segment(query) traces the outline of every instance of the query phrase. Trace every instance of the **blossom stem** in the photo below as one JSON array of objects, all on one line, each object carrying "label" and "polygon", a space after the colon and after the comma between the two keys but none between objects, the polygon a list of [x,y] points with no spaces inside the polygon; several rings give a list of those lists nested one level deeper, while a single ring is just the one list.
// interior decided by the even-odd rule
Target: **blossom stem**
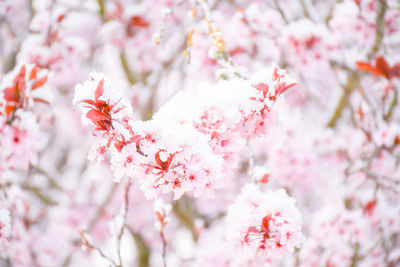
[{"label": "blossom stem", "polygon": [[105,13],[104,0],[97,0],[97,1],[99,8],[99,12],[103,21],[105,21]]},{"label": "blossom stem", "polygon": [[387,121],[389,120],[393,112],[395,106],[396,106],[398,99],[398,93],[396,89],[394,89],[394,95],[388,111],[384,116],[384,120]]},{"label": "blossom stem", "polygon": [[344,110],[348,103],[348,98],[355,88],[359,87],[359,78],[356,72],[353,72],[349,74],[348,73],[346,85],[344,86],[343,87],[344,91],[339,100],[336,106],[335,110],[328,123],[327,122],[327,127],[334,128],[337,121],[341,116]]},{"label": "blossom stem", "polygon": [[122,262],[121,251],[121,243],[122,237],[124,233],[127,216],[127,214],[129,210],[129,191],[132,183],[129,181],[125,188],[124,201],[123,221],[122,223],[120,232],[118,236],[117,253],[119,261],[121,267],[123,266]]},{"label": "blossom stem", "polygon": [[120,58],[121,64],[123,68],[123,70],[128,81],[132,86],[135,82],[135,80],[128,63],[126,59],[126,56],[124,52],[121,52],[120,54]]},{"label": "blossom stem", "polygon": [[378,51],[382,43],[384,34],[385,24],[385,19],[384,21],[386,11],[387,9],[387,4],[386,0],[379,0],[379,4],[378,11],[376,19],[376,34],[375,41],[368,56],[369,59],[373,58]]}]

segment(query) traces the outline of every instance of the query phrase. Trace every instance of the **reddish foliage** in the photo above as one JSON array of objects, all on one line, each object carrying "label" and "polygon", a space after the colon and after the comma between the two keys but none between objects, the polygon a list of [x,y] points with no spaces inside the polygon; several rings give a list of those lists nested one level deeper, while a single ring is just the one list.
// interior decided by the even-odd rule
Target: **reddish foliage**
[{"label": "reddish foliage", "polygon": [[[111,129],[113,129],[112,122],[111,112],[115,105],[110,105],[108,101],[98,99],[103,95],[104,89],[104,79],[102,79],[97,86],[95,93],[95,100],[87,99],[81,101],[88,104],[91,109],[87,112],[86,117],[91,120],[93,124],[94,124],[98,127],[97,130],[104,131],[108,131]],[[114,111],[117,112],[119,111]]]},{"label": "reddish foliage", "polygon": [[365,72],[369,72],[377,76],[381,76],[384,77],[389,80],[393,78],[400,78],[400,63],[395,64],[392,68],[390,66],[384,57],[377,57],[375,61],[375,66],[372,65],[367,62],[359,62],[361,61],[356,62],[357,65],[360,70]]},{"label": "reddish foliage", "polygon": [[133,16],[131,19],[131,24],[132,26],[141,27],[147,27],[151,24],[149,22],[145,20],[142,16]]},{"label": "reddish foliage", "polygon": [[[9,117],[16,109],[24,107],[28,101],[26,93],[27,85],[25,80],[26,72],[26,67],[27,66],[23,65],[18,73],[15,77],[13,81],[13,85],[10,87],[4,89],[4,99],[6,100],[5,111],[6,115]],[[33,81],[31,88],[31,91],[41,87],[46,83],[47,79],[47,75],[41,78],[37,79],[38,65],[32,68],[29,74],[28,81]],[[39,98],[34,98],[34,100],[39,102],[48,103],[47,101]]]}]

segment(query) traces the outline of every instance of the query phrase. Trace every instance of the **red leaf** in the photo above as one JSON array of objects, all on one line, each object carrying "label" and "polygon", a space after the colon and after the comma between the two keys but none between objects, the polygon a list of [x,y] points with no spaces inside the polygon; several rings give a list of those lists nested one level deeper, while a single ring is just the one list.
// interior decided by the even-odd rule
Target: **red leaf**
[{"label": "red leaf", "polygon": [[22,77],[20,80],[19,78],[16,84],[17,86],[17,91],[18,89],[21,93],[22,90],[22,93],[25,89],[25,81]]},{"label": "red leaf", "polygon": [[273,75],[272,79],[273,77],[273,81],[276,81],[281,77],[278,72],[278,68],[276,66],[274,69]]},{"label": "red leaf", "polygon": [[16,87],[9,87],[4,90],[4,99],[8,102],[19,102],[20,98],[19,91]]},{"label": "red leaf", "polygon": [[158,165],[163,169],[167,169],[164,167],[166,167],[165,163],[167,162],[162,161],[159,155],[162,151],[158,151],[155,155],[155,160]]},{"label": "red leaf", "polygon": [[95,91],[95,98],[96,100],[102,96],[104,91],[104,79],[101,79]]},{"label": "red leaf", "polygon": [[361,71],[370,72],[373,74],[380,76],[381,76],[381,73],[376,68],[372,67],[369,63],[363,62],[356,62],[356,63],[358,67]]},{"label": "red leaf", "polygon": [[135,16],[131,18],[131,24],[132,26],[143,27],[147,27],[151,24],[149,22],[143,19],[143,17],[139,16]]},{"label": "red leaf", "polygon": [[6,105],[5,108],[5,112],[7,116],[9,115],[14,111],[15,107],[15,106],[10,105]]},{"label": "red leaf", "polygon": [[115,146],[115,148],[119,151],[117,152],[121,152],[123,148],[125,145],[125,143],[120,141],[116,142],[114,146]]},{"label": "red leaf", "polygon": [[371,200],[373,201],[370,201],[365,205],[364,210],[364,214],[372,215],[377,203],[377,201],[375,200]]},{"label": "red leaf", "polygon": [[29,78],[29,81],[33,79],[36,79],[38,67],[36,66],[31,70]]},{"label": "red leaf", "polygon": [[394,65],[391,70],[391,78],[395,77],[400,78],[400,63],[398,63]]},{"label": "red leaf", "polygon": [[162,161],[159,155],[160,153],[164,151],[165,153],[165,150],[160,150],[155,154],[155,158],[156,162],[163,170],[168,171],[168,170],[173,159],[175,155],[175,153],[171,154],[169,154],[169,156],[166,161]]},{"label": "red leaf", "polygon": [[268,173],[264,175],[259,181],[259,182],[264,183],[268,183],[269,182],[270,174],[268,174]]},{"label": "red leaf", "polygon": [[282,83],[279,83],[275,90],[276,95],[278,95],[283,93],[292,87],[296,85],[296,83],[293,83],[288,85],[287,86],[285,82],[280,82]]},{"label": "red leaf", "polygon": [[390,77],[390,73],[391,69],[389,65],[386,60],[382,57],[378,57],[376,60],[376,69],[380,72],[382,76],[386,77],[388,80]]},{"label": "red leaf", "polygon": [[23,65],[20,70],[20,71],[14,79],[14,84],[17,84],[18,82],[21,78],[24,79],[25,77],[26,70],[25,65]]},{"label": "red leaf", "polygon": [[269,90],[269,89],[268,85],[263,83],[260,83],[256,85],[253,85],[254,88],[262,92],[264,97],[265,98]]},{"label": "red leaf", "polygon": [[93,109],[91,109],[86,115],[86,117],[90,119],[94,124],[99,125],[98,122],[103,121],[109,121],[109,118],[104,114],[97,110]]},{"label": "red leaf", "polygon": [[79,102],[83,102],[93,106],[95,106],[96,103],[94,103],[96,102],[90,99],[85,99],[87,100],[83,100]]},{"label": "red leaf", "polygon": [[48,102],[48,101],[41,98],[35,98],[37,97],[33,98],[34,101],[39,102],[46,104],[50,104],[50,102]]},{"label": "red leaf", "polygon": [[61,22],[65,17],[65,14],[60,14],[57,19],[57,22]]},{"label": "red leaf", "polygon": [[271,216],[269,215],[267,216],[265,216],[262,220],[262,224],[265,228],[265,229],[269,231],[270,230],[269,227],[270,227],[269,222],[271,218]]},{"label": "red leaf", "polygon": [[35,82],[32,86],[32,90],[34,90],[38,88],[43,86],[46,82],[48,77],[46,76],[48,75],[45,76],[42,78],[36,81]]}]

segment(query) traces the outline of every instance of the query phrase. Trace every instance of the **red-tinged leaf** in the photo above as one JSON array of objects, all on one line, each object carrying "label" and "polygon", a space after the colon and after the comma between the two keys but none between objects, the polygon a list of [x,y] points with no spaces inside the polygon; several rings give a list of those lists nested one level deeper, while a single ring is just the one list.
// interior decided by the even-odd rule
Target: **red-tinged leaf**
[{"label": "red-tinged leaf", "polygon": [[47,75],[42,78],[36,81],[35,82],[32,86],[32,90],[34,90],[38,88],[43,86],[46,82],[48,77]]},{"label": "red-tinged leaf", "polygon": [[164,169],[165,163],[166,162],[162,161],[159,154],[161,154],[159,153],[163,151],[158,151],[155,155],[155,160],[157,164],[158,165],[162,168]]},{"label": "red-tinged leaf", "polygon": [[170,166],[175,155],[175,153],[172,154],[171,153],[167,159],[167,162],[168,166],[166,167],[169,167]]},{"label": "red-tinged leaf", "polygon": [[390,77],[390,73],[391,69],[389,65],[386,60],[382,57],[378,57],[376,60],[376,69],[380,72],[382,76],[386,77],[388,80]]},{"label": "red-tinged leaf", "polygon": [[29,77],[29,81],[33,79],[36,79],[37,75],[38,66],[34,65],[36,66],[31,70]]},{"label": "red-tinged leaf", "polygon": [[149,22],[143,19],[143,17],[139,16],[135,16],[131,18],[131,24],[132,26],[141,27],[147,27],[151,24]]},{"label": "red-tinged leaf", "polygon": [[288,85],[287,86],[285,82],[282,82],[277,85],[279,86],[277,86],[275,91],[276,95],[282,94],[283,93],[290,89],[292,87],[296,85],[298,83],[293,83]]},{"label": "red-tinged leaf", "polygon": [[269,220],[270,222],[271,217],[272,216],[269,215],[265,216],[262,220],[262,224],[265,229],[265,230],[269,231],[270,229],[270,225],[268,224],[270,224]]},{"label": "red-tinged leaf", "polygon": [[400,78],[400,63],[398,63],[394,65],[391,69],[391,78],[396,78],[394,77]]},{"label": "red-tinged leaf", "polygon": [[96,100],[102,96],[104,91],[104,79],[101,79],[95,91],[95,98]]},{"label": "red-tinged leaf", "polygon": [[395,139],[394,137],[394,145],[400,145],[400,136],[399,135],[396,135]]},{"label": "red-tinged leaf", "polygon": [[8,102],[19,102],[20,98],[19,90],[15,87],[9,87],[4,90],[4,99]]},{"label": "red-tinged leaf", "polygon": [[90,119],[94,124],[99,125],[98,122],[103,121],[109,121],[109,117],[108,117],[104,114],[97,110],[93,109],[91,109],[86,115],[86,117]]},{"label": "red-tinged leaf", "polygon": [[165,153],[165,150],[160,150],[162,151],[158,151],[155,155],[155,158],[156,162],[163,170],[168,171],[168,170],[175,155],[175,153],[171,154],[169,154],[169,156],[166,161],[162,161],[159,154],[164,151]]},{"label": "red-tinged leaf", "polygon": [[117,152],[121,152],[123,148],[125,145],[125,143],[123,142],[119,142],[121,141],[115,143],[115,148],[119,151]]},{"label": "red-tinged leaf", "polygon": [[372,215],[376,206],[377,203],[376,200],[371,200],[373,201],[370,201],[365,205],[364,210],[364,214]]},{"label": "red-tinged leaf", "polygon": [[376,68],[372,67],[369,63],[363,62],[356,62],[357,66],[358,66],[359,70],[366,72],[369,72],[373,74],[378,76],[382,76],[382,75]]},{"label": "red-tinged leaf", "polygon": [[83,102],[93,106],[95,106],[95,104],[96,104],[94,100],[88,99],[84,100],[79,101],[79,103]]},{"label": "red-tinged leaf", "polygon": [[25,65],[23,65],[20,70],[20,71],[14,79],[14,84],[17,84],[18,82],[18,80],[26,78],[25,77],[26,70]]},{"label": "red-tinged leaf", "polygon": [[57,22],[61,22],[65,17],[65,14],[60,14],[57,19]]},{"label": "red-tinged leaf", "polygon": [[276,81],[281,77],[278,72],[279,69],[276,67],[274,69],[273,75],[272,79],[273,77],[273,81]]},{"label": "red-tinged leaf", "polygon": [[23,79],[19,79],[17,83],[16,82],[17,88],[18,91],[19,89],[19,92],[24,92],[26,87],[25,84],[25,80]]},{"label": "red-tinged leaf", "polygon": [[11,114],[15,109],[15,106],[11,105],[6,105],[5,108],[5,112],[7,116]]},{"label": "red-tinged leaf", "polygon": [[262,92],[264,97],[266,97],[267,93],[268,93],[269,89],[268,85],[263,83],[260,83],[256,85],[253,85],[254,88]]},{"label": "red-tinged leaf", "polygon": [[268,173],[264,175],[259,181],[259,182],[264,183],[268,183],[269,182],[270,174],[268,174]]},{"label": "red-tinged leaf", "polygon": [[38,98],[34,97],[33,100],[37,102],[40,102],[45,104],[49,104],[50,106],[50,102],[41,98]]}]

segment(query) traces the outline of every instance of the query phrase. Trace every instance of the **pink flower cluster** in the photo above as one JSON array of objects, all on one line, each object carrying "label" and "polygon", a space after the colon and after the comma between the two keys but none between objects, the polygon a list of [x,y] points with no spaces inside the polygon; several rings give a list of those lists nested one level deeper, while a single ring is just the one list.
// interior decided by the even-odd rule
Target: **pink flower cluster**
[{"label": "pink flower cluster", "polygon": [[147,197],[152,198],[160,191],[164,193],[174,192],[174,199],[180,198],[184,192],[193,191],[196,197],[205,193],[213,194],[215,189],[223,186],[227,177],[238,165],[240,152],[245,145],[246,139],[265,133],[268,114],[272,105],[280,95],[295,84],[284,71],[275,66],[256,73],[248,80],[238,78],[227,81],[221,81],[215,85],[207,83],[200,84],[195,90],[180,92],[163,106],[149,121],[134,121],[131,106],[123,100],[122,93],[112,87],[109,80],[101,74],[93,73],[85,83],[77,85],[74,102],[82,111],[82,121],[95,127],[94,134],[102,137],[99,142],[92,147],[89,157],[101,159],[106,151],[110,151],[112,168],[117,181],[126,176],[134,181],[138,180]]},{"label": "pink flower cluster", "polygon": [[41,69],[34,65],[19,65],[4,78],[0,86],[0,148],[0,174],[4,171],[10,169],[27,169],[29,164],[36,165],[38,160],[37,153],[43,146],[45,139],[41,136],[38,116],[32,112],[35,102],[50,103],[41,97],[41,91],[47,80],[47,70]]},{"label": "pink flower cluster", "polygon": [[238,248],[251,249],[254,253],[264,255],[269,258],[279,258],[284,255],[293,253],[294,249],[300,246],[304,239],[302,232],[301,234],[302,221],[300,213],[295,205],[295,199],[288,196],[284,189],[280,189],[276,191],[268,191],[264,192],[260,191],[259,187],[253,184],[247,184],[233,204],[229,207],[226,219],[226,238]]}]

